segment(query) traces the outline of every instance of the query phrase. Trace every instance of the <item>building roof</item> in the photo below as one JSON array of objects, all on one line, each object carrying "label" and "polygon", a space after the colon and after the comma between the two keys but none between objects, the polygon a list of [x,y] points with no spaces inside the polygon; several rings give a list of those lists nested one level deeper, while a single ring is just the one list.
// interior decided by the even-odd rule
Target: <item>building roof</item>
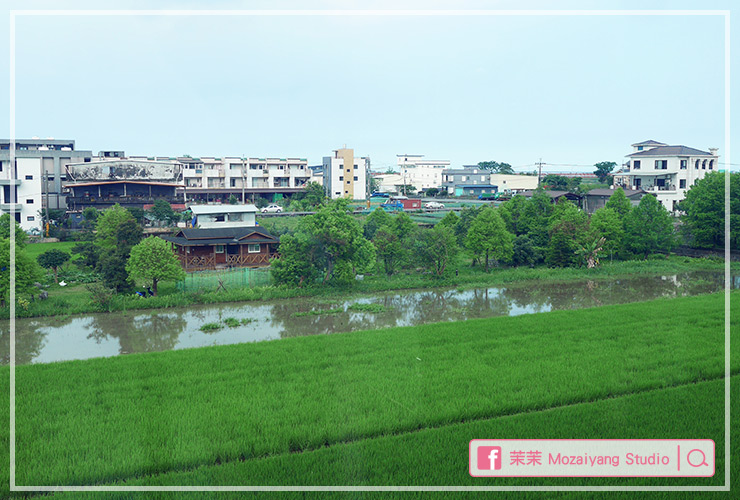
[{"label": "building roof", "polygon": [[662,156],[714,156],[707,152],[677,144],[676,146],[659,146],[646,150],[637,152],[627,155],[629,157]]},{"label": "building roof", "polygon": [[[570,198],[581,198],[581,196],[571,192],[554,190],[545,190],[545,193],[549,196],[554,199],[559,198],[563,196]],[[520,194],[526,197],[530,197],[533,196],[534,190],[528,190],[521,193]]]},{"label": "building roof", "polygon": [[182,187],[184,184],[174,183],[170,183],[151,181],[118,180],[111,180],[109,181],[100,181],[72,183],[65,183],[63,187],[72,187],[95,186],[99,185],[122,184],[131,184],[148,185],[157,186],[178,187]]},{"label": "building roof", "polygon": [[492,188],[496,188],[499,186],[487,184],[479,184],[469,185],[465,184],[467,185],[457,185],[456,187],[465,189],[466,188],[484,188],[488,189]]},{"label": "building roof", "polygon": [[193,214],[197,216],[200,215],[229,213],[256,213],[258,210],[256,206],[252,204],[236,205],[226,205],[222,204],[220,205],[190,205],[189,207]]},{"label": "building roof", "polygon": [[666,146],[667,144],[659,142],[652,140],[648,140],[646,141],[641,142],[637,143],[631,145],[635,147],[640,146]]},{"label": "building roof", "polygon": [[[609,196],[613,195],[616,189],[592,189],[585,194],[585,196]],[[640,190],[623,189],[624,193],[626,197],[631,197],[641,193],[643,194],[646,192],[640,189]]]},{"label": "building roof", "polygon": [[[209,228],[203,229],[195,228],[181,229],[173,236],[162,236],[163,239],[174,243],[180,246],[196,246],[234,244],[261,243],[277,243],[280,241],[264,229],[258,226],[248,226],[250,227],[227,228]],[[247,239],[245,238],[255,234],[260,237]]]}]

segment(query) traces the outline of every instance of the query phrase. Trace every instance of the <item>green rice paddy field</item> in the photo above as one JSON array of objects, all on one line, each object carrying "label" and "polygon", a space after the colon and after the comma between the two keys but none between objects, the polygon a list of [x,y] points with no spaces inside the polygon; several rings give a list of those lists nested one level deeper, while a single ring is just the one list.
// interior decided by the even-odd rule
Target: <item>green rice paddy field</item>
[{"label": "green rice paddy field", "polygon": [[[105,484],[130,485],[556,485],[722,485],[724,467],[724,295],[719,294],[605,307],[332,335],[291,338],[276,341],[17,367],[17,483],[38,485]],[[498,479],[470,478],[467,467],[467,449],[470,438],[711,438],[717,442],[717,475],[704,479]],[[683,494],[601,493],[558,493],[559,498],[681,498]],[[395,494],[405,498],[469,498],[471,493],[416,493]],[[89,494],[98,498],[131,498],[132,492]],[[740,373],[737,342],[732,347],[732,374]],[[740,378],[733,376],[733,404],[737,415]],[[198,493],[186,498],[230,498],[235,495]],[[8,428],[0,430],[0,446],[8,450]],[[8,370],[4,368],[0,393],[8,394]],[[702,498],[733,498],[729,493],[698,494]],[[303,498],[306,494],[285,492],[270,497]],[[516,497],[545,498],[556,496],[530,492]],[[347,497],[320,491],[310,498]],[[737,458],[740,435],[733,435],[733,455]],[[732,293],[733,311],[740,305],[740,293]],[[1,461],[0,474],[7,479],[8,460]],[[381,492],[362,496],[383,499],[393,494]],[[178,498],[184,494],[160,494],[146,496]],[[739,320],[733,312],[732,329],[737,330]],[[735,478],[740,469],[733,461]]]}]

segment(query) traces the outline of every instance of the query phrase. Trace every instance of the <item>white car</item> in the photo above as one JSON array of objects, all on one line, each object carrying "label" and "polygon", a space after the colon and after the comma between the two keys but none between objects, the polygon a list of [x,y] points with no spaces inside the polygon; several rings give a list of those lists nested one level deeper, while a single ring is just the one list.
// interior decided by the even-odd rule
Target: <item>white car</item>
[{"label": "white car", "polygon": [[445,205],[441,203],[432,201],[425,204],[424,207],[427,209],[432,209],[436,210],[437,209],[441,209],[445,208]]},{"label": "white car", "polygon": [[261,211],[263,213],[279,213],[283,211],[283,208],[280,206],[275,204],[271,204],[266,207],[262,208]]}]

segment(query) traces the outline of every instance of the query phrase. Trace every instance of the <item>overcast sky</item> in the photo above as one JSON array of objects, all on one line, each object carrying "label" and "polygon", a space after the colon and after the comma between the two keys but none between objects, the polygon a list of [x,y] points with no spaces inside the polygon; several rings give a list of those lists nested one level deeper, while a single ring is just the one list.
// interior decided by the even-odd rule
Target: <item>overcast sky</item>
[{"label": "overcast sky", "polygon": [[[77,149],[116,149],[135,155],[302,157],[314,164],[343,144],[371,157],[374,170],[395,166],[397,154],[422,154],[431,159],[450,159],[454,167],[486,160],[506,161],[521,170],[532,170],[537,159],[570,170],[590,170],[587,166],[600,161],[622,162],[632,143],[650,139],[702,149],[717,147],[724,158],[724,18],[717,16],[538,16],[534,17],[436,16],[354,16],[187,17],[95,16],[24,16],[16,18],[16,138],[39,136],[77,140]],[[344,8],[398,8],[398,2],[141,2],[110,2],[120,8]],[[594,8],[594,2],[405,2],[407,8]],[[603,2],[597,8],[652,8],[727,9],[732,1]],[[98,2],[11,2],[12,8],[99,8]],[[6,138],[10,131],[6,123],[0,131]],[[8,78],[0,89],[8,95]]]}]

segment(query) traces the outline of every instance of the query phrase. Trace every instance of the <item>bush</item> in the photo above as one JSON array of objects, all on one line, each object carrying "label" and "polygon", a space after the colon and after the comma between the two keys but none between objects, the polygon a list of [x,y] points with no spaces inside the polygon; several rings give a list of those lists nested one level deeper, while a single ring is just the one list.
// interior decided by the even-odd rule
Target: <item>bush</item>
[{"label": "bush", "polygon": [[90,291],[90,303],[95,305],[98,310],[107,312],[111,312],[116,296],[115,290],[111,289],[100,283],[92,283],[85,286],[89,293]]}]

